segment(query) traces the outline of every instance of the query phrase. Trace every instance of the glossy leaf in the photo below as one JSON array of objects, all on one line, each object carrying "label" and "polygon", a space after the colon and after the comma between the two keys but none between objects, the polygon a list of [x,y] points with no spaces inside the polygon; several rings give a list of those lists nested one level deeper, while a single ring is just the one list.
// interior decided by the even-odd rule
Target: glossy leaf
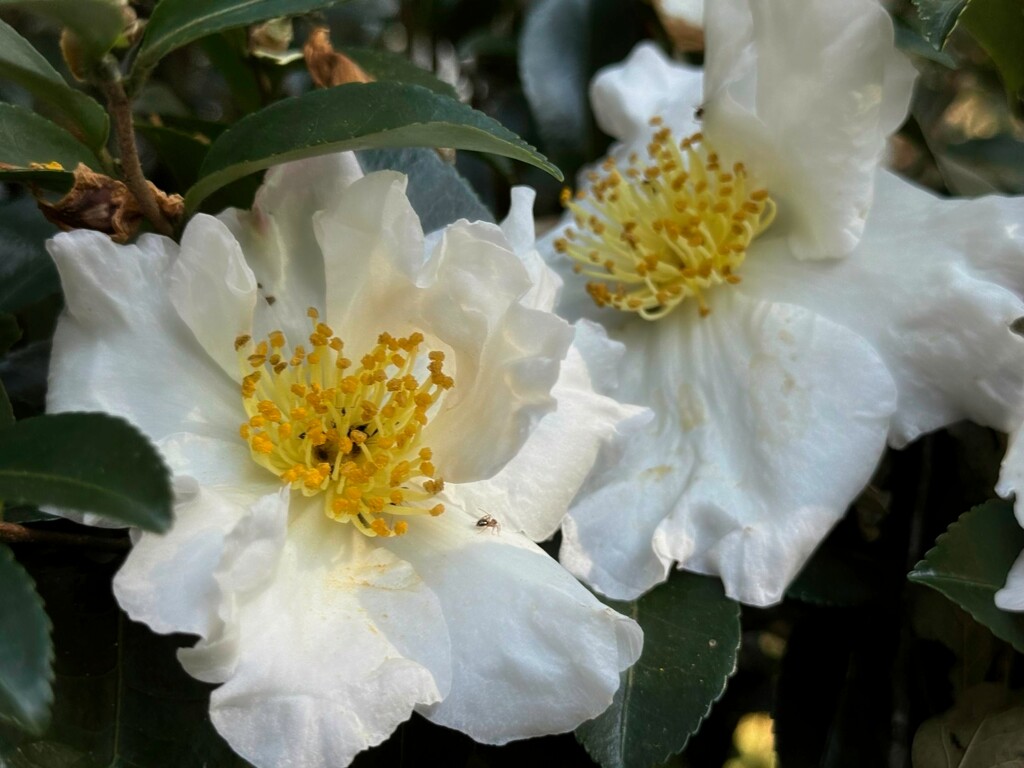
[{"label": "glossy leaf", "polygon": [[59,278],[53,262],[45,248],[45,240],[58,230],[39,213],[31,197],[24,197],[11,203],[0,205],[0,312],[11,312],[61,290]]},{"label": "glossy leaf", "polygon": [[938,538],[935,545],[915,567],[909,576],[910,580],[930,587],[940,592],[969,613],[977,621],[988,628],[998,637],[1010,643],[1019,651],[1024,651],[1024,615],[1001,611],[994,604],[994,593],[1003,587],[1009,569],[1024,547],[1024,531],[1017,522],[1010,502],[989,501],[965,513]]},{"label": "glossy leaf", "polygon": [[32,732],[40,732],[46,727],[53,696],[51,684],[53,652],[50,637],[50,625],[41,600],[30,577],[14,558],[9,548],[0,544],[0,716],[11,719]]},{"label": "glossy leaf", "polygon": [[174,655],[177,648],[193,644],[192,637],[156,635],[142,625],[131,622],[118,610],[109,581],[121,563],[118,557],[54,557],[52,551],[24,547],[22,562],[35,580],[53,624],[53,642],[56,651],[53,714],[50,727],[38,738],[0,727],[0,764],[14,768],[241,768],[248,763],[234,755],[212,727],[208,715],[210,687],[186,675]]},{"label": "glossy leaf", "polygon": [[148,20],[145,33],[133,66],[131,88],[136,90],[159,60],[175,49],[204,37],[226,30],[258,23],[276,17],[302,14],[334,4],[338,0],[161,0]]},{"label": "glossy leaf", "polygon": [[458,98],[455,88],[428,71],[416,65],[403,56],[389,51],[347,46],[340,49],[342,53],[350,58],[376,80],[400,82],[419,85],[440,94],[454,98]]},{"label": "glossy leaf", "polygon": [[114,0],[0,0],[0,10],[8,8],[18,8],[37,14],[47,16],[62,26],[72,30],[90,57],[97,60],[111,48],[123,32],[124,18],[118,3]]},{"label": "glossy leaf", "polygon": [[612,607],[638,621],[644,631],[644,651],[638,662],[623,674],[623,681],[606,713],[580,726],[575,733],[592,758],[606,768],[644,767],[663,762],[681,750],[723,692],[735,668],[740,639],[740,606],[725,596],[719,579],[676,571],[668,581],[636,601],[627,604],[609,602]]},{"label": "glossy leaf", "polygon": [[968,3],[968,0],[913,0],[921,22],[921,31],[925,38],[937,49],[941,49],[944,45]]},{"label": "glossy leaf", "polygon": [[0,78],[14,81],[26,89],[37,99],[44,102],[61,116],[71,125],[76,126],[83,141],[95,151],[105,146],[109,128],[109,120],[103,107],[89,96],[69,86],[61,76],[32,45],[8,25],[0,20]]},{"label": "glossy leaf", "polygon": [[21,336],[21,331],[14,316],[4,312],[0,312],[0,354],[6,352]]},{"label": "glossy leaf", "polygon": [[193,212],[205,197],[234,180],[276,164],[339,151],[394,147],[445,147],[490,152],[520,160],[543,169],[560,179],[561,173],[533,148],[489,117],[465,105],[416,85],[377,82],[362,84],[351,84],[316,91],[278,102],[241,120],[215,140],[202,166],[200,179],[186,196],[186,208]]},{"label": "glossy leaf", "polygon": [[0,499],[13,504],[36,503],[98,513],[123,523],[158,531],[167,529],[171,519],[171,492],[168,472],[156,450],[139,431],[122,419],[99,413],[60,413],[24,419],[0,433]]},{"label": "glossy leaf", "polygon": [[1006,90],[1013,97],[1024,98],[1024,15],[1024,8],[1019,0],[971,0],[959,20],[977,40],[993,60],[1003,79]]},{"label": "glossy leaf", "polygon": [[394,150],[369,150],[358,153],[360,164],[365,172],[387,169],[400,171],[409,177],[407,192],[410,201],[420,220],[425,232],[435,231],[459,219],[493,222],[493,217],[469,184],[454,167],[442,160],[434,150],[421,148]]},{"label": "glossy leaf", "polygon": [[[27,109],[10,104],[0,103],[0,168],[16,172],[39,173],[62,173],[71,171],[81,162],[93,169],[101,168],[99,161],[91,151],[69,133],[52,122]],[[32,163],[44,164],[58,162],[64,171],[31,168]]]},{"label": "glossy leaf", "polygon": [[144,122],[136,122],[135,127],[136,133],[140,135],[150,144],[157,155],[173,177],[179,188],[186,189],[197,181],[201,165],[210,145],[209,140],[196,134],[161,125],[155,125]]},{"label": "glossy leaf", "polygon": [[1024,707],[1020,707],[1020,694],[1013,695],[1003,686],[992,683],[982,683],[968,690],[953,709],[922,724],[914,736],[912,756],[914,768],[1010,768],[1024,762],[1024,730],[1019,726],[1024,718]]}]

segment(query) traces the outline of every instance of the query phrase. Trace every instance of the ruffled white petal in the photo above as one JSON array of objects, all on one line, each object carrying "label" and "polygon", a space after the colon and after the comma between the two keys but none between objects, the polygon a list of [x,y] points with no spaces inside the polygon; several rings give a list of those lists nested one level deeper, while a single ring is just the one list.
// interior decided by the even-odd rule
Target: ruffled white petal
[{"label": "ruffled white petal", "polygon": [[239,365],[233,341],[241,334],[251,334],[257,295],[256,280],[236,239],[222,222],[207,215],[198,215],[190,221],[183,234],[179,254],[170,269],[168,287],[172,304],[208,355],[219,364],[232,379],[240,378]]},{"label": "ruffled white petal", "polygon": [[747,0],[725,0],[707,4],[706,26],[705,134],[728,164],[741,160],[778,203],[777,227],[785,231],[794,252],[801,258],[839,257],[849,252],[859,242],[872,199],[874,172],[885,150],[885,139],[905,118],[915,72],[894,46],[892,20],[876,0],[821,0],[810,4],[798,0],[764,3]]},{"label": "ruffled white petal", "polygon": [[293,343],[303,343],[309,331],[306,309],[311,306],[323,310],[325,303],[324,258],[314,232],[313,215],[318,211],[335,211],[339,209],[343,191],[363,175],[353,153],[339,153],[276,166],[267,172],[251,212],[228,209],[219,218],[233,231],[260,286],[259,292],[257,332],[263,334],[272,329],[282,329]]},{"label": "ruffled white petal", "polygon": [[[1024,527],[1024,427],[1019,427],[1010,434],[1009,443],[1001,465],[999,478],[995,490],[999,495],[1005,498],[1015,495],[1014,508],[1015,515],[1019,523]],[[1024,573],[1022,573],[1022,585],[1024,585]]]},{"label": "ruffled white petal", "polygon": [[441,703],[418,708],[434,722],[463,731],[477,741],[496,744],[532,736],[567,731],[607,709],[619,684],[619,673],[639,657],[643,635],[637,624],[604,606],[548,556],[525,538],[508,531],[477,528],[474,519],[460,510],[456,495],[450,509],[440,519],[412,519],[408,536],[388,540],[384,545],[410,562],[439,599],[451,639],[452,665],[451,690]]},{"label": "ruffled white petal", "polygon": [[849,328],[870,341],[898,383],[899,399],[889,441],[898,447],[927,432],[964,418],[1005,431],[1013,430],[1021,423],[1024,386],[1024,340],[1010,329],[1012,322],[1024,314],[1024,303],[1013,293],[1024,288],[1024,200],[992,197],[975,200],[942,200],[888,173],[879,174],[875,205],[863,240],[855,252],[837,264],[796,262],[781,241],[756,242],[744,264],[742,289],[762,297],[803,305]]},{"label": "ruffled white petal", "polygon": [[[383,741],[416,707],[437,702],[447,693],[450,667],[448,637],[437,600],[411,566],[346,526],[327,520],[316,503],[294,512],[278,551],[273,550],[274,528],[254,523],[218,570],[218,582],[226,594],[222,607],[226,627],[223,635],[185,658],[195,674],[203,666],[228,678],[211,696],[211,720],[236,751],[259,768],[333,768],[347,765],[359,751]],[[237,649],[233,662],[222,646],[226,640]]]},{"label": "ruffled white petal", "polygon": [[203,350],[170,303],[167,287],[168,273],[179,249],[170,239],[146,234],[135,245],[119,246],[100,233],[84,230],[61,234],[48,242],[48,248],[55,261],[64,287],[66,308],[54,336],[46,407],[52,412],[74,410],[103,411],[126,417],[155,441],[175,432],[190,432],[232,440],[243,417],[237,386]]},{"label": "ruffled white petal", "polygon": [[648,141],[651,129],[649,123],[652,117],[661,116],[677,136],[682,138],[700,130],[700,125],[695,116],[702,100],[702,75],[699,69],[670,61],[653,42],[641,42],[622,63],[609,66],[598,72],[590,85],[590,97],[596,120],[603,131],[629,146]]},{"label": "ruffled white petal", "polygon": [[623,462],[608,472],[592,498],[584,496],[572,512],[562,555],[565,565],[613,597],[630,599],[662,579],[671,559],[688,569],[721,575],[728,595],[756,606],[776,602],[793,576],[867,481],[882,452],[895,400],[895,386],[880,359],[864,340],[828,320],[798,307],[751,300],[731,288],[714,293],[709,317],[700,319],[695,308],[684,307],[658,323],[633,322],[618,335],[627,348],[620,398],[652,406],[657,419],[650,433],[641,433],[626,445]]},{"label": "ruffled white petal", "polygon": [[[562,365],[559,378],[551,392],[558,404],[556,410],[544,417],[515,457],[491,479],[458,486],[459,498],[468,510],[497,517],[505,530],[520,531],[534,541],[546,540],[557,530],[570,504],[594,466],[601,449],[647,422],[651,414],[647,409],[622,404],[597,392],[601,383],[593,380],[596,373],[607,374],[621,361],[624,351],[621,345],[610,341],[599,326],[582,321],[576,327],[576,341]],[[617,373],[605,383],[617,380]],[[579,347],[587,349],[586,358]]]},{"label": "ruffled white petal", "polygon": [[511,194],[511,204],[509,214],[501,224],[501,230],[514,253],[519,257],[526,269],[531,286],[521,299],[523,305],[533,309],[549,312],[553,311],[564,281],[549,267],[539,253],[536,245],[533,209],[536,193],[532,188],[524,186],[513,187]]},{"label": "ruffled white petal", "polygon": [[423,290],[415,311],[423,329],[449,346],[453,354],[455,387],[447,393],[440,410],[423,430],[423,442],[436,450],[438,469],[452,482],[468,482],[493,476],[519,451],[540,418],[556,406],[551,392],[572,339],[572,327],[553,314],[526,307],[519,301],[531,287],[520,259],[509,251],[499,230],[492,225],[458,222],[446,231],[419,281]]},{"label": "ruffled white petal", "polygon": [[1002,610],[1011,611],[1024,611],[1024,551],[1010,568],[1005,586],[996,592],[994,599],[995,605]]}]

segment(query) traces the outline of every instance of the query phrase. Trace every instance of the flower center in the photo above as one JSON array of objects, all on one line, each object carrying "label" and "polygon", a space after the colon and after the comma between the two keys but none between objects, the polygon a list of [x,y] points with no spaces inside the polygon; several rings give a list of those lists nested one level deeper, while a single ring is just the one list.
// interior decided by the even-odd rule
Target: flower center
[{"label": "flower center", "polygon": [[563,190],[561,203],[573,213],[576,227],[569,227],[562,238],[555,240],[555,250],[575,260],[574,270],[593,279],[586,287],[596,304],[635,312],[648,321],[660,318],[691,296],[704,317],[710,312],[703,293],[715,285],[739,283],[737,270],[744,261],[749,244],[772,224],[776,207],[764,189],[749,189],[744,165],[737,162],[729,172],[721,170],[718,156],[699,132],[678,143],[659,117],[650,122],[656,129],[647,148],[650,160],[643,163],[635,152],[628,159],[628,167],[621,171],[615,158],[608,157],[600,170],[589,173],[590,189],[577,191],[574,201],[568,189]]},{"label": "flower center", "polygon": [[441,515],[445,506],[424,504],[444,488],[444,480],[435,474],[431,448],[421,446],[421,431],[428,422],[430,408],[455,382],[443,372],[444,352],[428,351],[429,363],[418,378],[416,372],[424,337],[418,332],[401,339],[384,332],[356,367],[343,353],[345,345],[311,308],[308,312],[314,330],[309,337],[310,351],[295,345],[290,358],[281,355],[287,340],[280,330],[255,345],[249,335],[237,338],[235,344],[243,374],[241,392],[248,419],[240,428],[241,437],[248,442],[253,459],[307,497],[323,493],[325,514],[336,521],[352,523],[367,536],[401,535],[407,531],[409,523],[395,517],[422,514]]}]

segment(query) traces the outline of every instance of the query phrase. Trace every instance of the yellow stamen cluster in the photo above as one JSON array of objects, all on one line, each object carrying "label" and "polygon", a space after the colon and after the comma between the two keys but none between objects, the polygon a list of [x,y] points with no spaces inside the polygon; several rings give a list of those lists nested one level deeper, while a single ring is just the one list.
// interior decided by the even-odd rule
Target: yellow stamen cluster
[{"label": "yellow stamen cluster", "polygon": [[635,312],[649,321],[662,317],[690,296],[695,299],[702,317],[710,312],[703,292],[716,285],[739,283],[737,270],[744,261],[749,243],[772,224],[776,207],[764,189],[749,189],[746,170],[741,162],[723,171],[718,156],[699,133],[677,142],[659,117],[650,121],[655,130],[648,147],[649,162],[633,153],[623,171],[611,156],[589,178],[590,188],[573,196],[563,189],[562,202],[574,215],[575,222],[555,244],[555,250],[575,260],[574,270],[594,279],[586,287],[597,304]]},{"label": "yellow stamen cluster", "polygon": [[235,340],[242,372],[242,397],[248,419],[240,428],[241,437],[248,443],[253,459],[307,497],[323,493],[325,513],[334,520],[351,523],[368,536],[402,535],[409,523],[396,517],[427,514],[437,516],[444,512],[443,504],[428,502],[444,488],[444,480],[436,474],[431,448],[421,446],[421,430],[428,422],[431,406],[455,383],[443,370],[444,352],[430,351],[425,369],[417,379],[416,366],[425,337],[418,332],[402,339],[381,333],[376,346],[355,364],[344,355],[344,344],[311,308],[308,313],[313,326],[308,349],[296,345],[289,356],[283,352],[287,341],[280,330],[256,344],[246,335]]}]

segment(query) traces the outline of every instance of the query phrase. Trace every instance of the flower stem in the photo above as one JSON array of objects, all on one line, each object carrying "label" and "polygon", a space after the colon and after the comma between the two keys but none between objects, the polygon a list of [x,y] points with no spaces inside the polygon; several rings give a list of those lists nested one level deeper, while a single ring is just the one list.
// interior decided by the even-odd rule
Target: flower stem
[{"label": "flower stem", "polygon": [[161,211],[152,190],[145,179],[139,158],[136,144],[132,118],[131,103],[125,91],[122,78],[115,63],[110,63],[105,69],[101,86],[107,99],[108,111],[111,115],[123,174],[127,185],[138,202],[143,213],[158,233],[171,236],[173,228]]},{"label": "flower stem", "polygon": [[20,543],[80,547],[109,551],[122,552],[130,549],[130,541],[125,538],[113,538],[76,534],[46,531],[27,527],[14,523],[0,522],[0,542],[11,544]]}]

